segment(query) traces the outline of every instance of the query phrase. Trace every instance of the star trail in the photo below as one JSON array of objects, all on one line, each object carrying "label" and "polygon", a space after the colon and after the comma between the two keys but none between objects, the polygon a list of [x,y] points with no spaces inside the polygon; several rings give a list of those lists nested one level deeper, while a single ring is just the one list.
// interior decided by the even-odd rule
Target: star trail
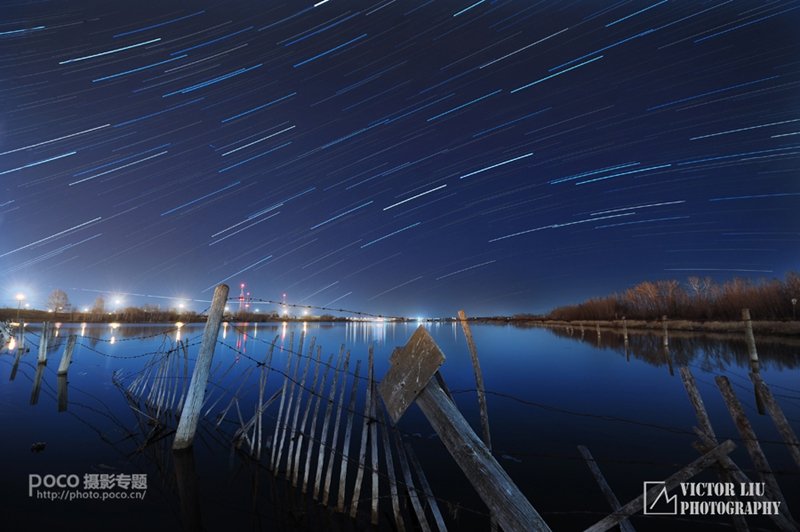
[{"label": "star trail", "polygon": [[10,307],[19,291],[41,306],[54,288],[65,289],[75,305],[87,306],[97,294],[127,293],[132,304],[203,300],[217,282],[246,283],[253,297],[342,307],[393,315],[453,315],[461,307],[473,315],[534,312],[623,289],[643,280],[707,274],[717,279],[779,277],[800,267],[800,131],[800,5],[795,1],[519,2],[511,0],[322,1],[314,3],[166,2],[133,4],[59,1],[5,4],[0,25],[0,297]]}]

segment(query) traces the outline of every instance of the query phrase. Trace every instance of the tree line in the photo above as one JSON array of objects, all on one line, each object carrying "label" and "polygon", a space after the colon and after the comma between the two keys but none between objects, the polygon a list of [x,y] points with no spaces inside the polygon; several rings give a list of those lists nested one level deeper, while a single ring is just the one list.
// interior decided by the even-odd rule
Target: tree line
[{"label": "tree line", "polygon": [[549,312],[546,318],[560,320],[613,320],[625,317],[629,319],[653,320],[665,315],[673,319],[700,320],[741,320],[741,309],[749,308],[754,319],[763,320],[796,319],[798,298],[800,298],[800,272],[789,272],[784,279],[773,279],[751,280],[737,277],[719,284],[709,277],[689,277],[686,282],[671,280],[644,281],[620,293],[593,298],[578,304],[559,307]]}]

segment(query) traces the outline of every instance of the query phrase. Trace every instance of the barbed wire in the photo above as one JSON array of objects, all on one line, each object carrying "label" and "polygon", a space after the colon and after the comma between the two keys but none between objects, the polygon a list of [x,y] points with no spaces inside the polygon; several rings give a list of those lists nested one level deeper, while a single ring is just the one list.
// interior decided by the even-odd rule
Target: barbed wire
[{"label": "barbed wire", "polygon": [[294,308],[310,310],[321,310],[331,312],[338,312],[348,314],[394,320],[407,321],[413,321],[415,318],[404,316],[397,316],[385,314],[378,314],[371,312],[354,310],[350,309],[292,303],[264,298],[248,297],[242,298],[238,296],[230,296],[226,301],[237,302],[241,302],[245,304],[260,303],[277,305],[281,307]]}]

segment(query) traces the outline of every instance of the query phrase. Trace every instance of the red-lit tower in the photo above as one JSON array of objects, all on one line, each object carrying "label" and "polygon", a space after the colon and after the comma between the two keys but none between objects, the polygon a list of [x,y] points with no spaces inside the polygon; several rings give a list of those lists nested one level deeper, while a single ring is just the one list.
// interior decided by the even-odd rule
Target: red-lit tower
[{"label": "red-lit tower", "polygon": [[240,287],[239,304],[239,313],[243,312],[245,308],[245,283],[241,283]]}]

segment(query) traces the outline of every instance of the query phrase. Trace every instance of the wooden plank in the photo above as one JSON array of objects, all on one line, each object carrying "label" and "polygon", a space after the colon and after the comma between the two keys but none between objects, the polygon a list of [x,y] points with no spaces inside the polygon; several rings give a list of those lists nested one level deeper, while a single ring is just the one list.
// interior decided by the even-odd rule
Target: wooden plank
[{"label": "wooden plank", "polygon": [[755,433],[740,403],[736,397],[729,381],[726,376],[717,376],[715,380],[733,420],[743,440],[745,446],[758,472],[761,479],[776,500],[781,501],[783,507],[787,506],[785,499],[764,453],[758,441]]},{"label": "wooden plank", "polygon": [[769,413],[777,429],[786,443],[789,452],[797,465],[800,467],[800,442],[790,425],[780,406],[774,398],[767,385],[758,373],[751,372],[750,377],[753,382]]},{"label": "wooden plank", "polygon": [[267,383],[273,357],[275,344],[277,340],[277,335],[271,344],[267,355],[261,368],[261,371],[259,385],[259,402],[257,406],[257,442],[256,459],[260,462],[262,447],[262,433],[264,406],[263,399]]},{"label": "wooden plank", "polygon": [[357,473],[350,508],[350,516],[354,519],[356,519],[362,482],[365,471],[365,461],[369,428],[371,397],[374,372],[373,359],[373,349],[371,344],[369,349],[368,372],[366,392],[365,408],[363,418]]},{"label": "wooden plank", "polygon": [[[621,510],[621,504],[605,478],[587,447],[580,445],[577,448],[585,461],[589,469],[614,512]],[[621,532],[635,532],[635,529],[627,517],[619,523]]]},{"label": "wooden plank", "polygon": [[549,527],[474,432],[455,405],[447,396],[436,380],[431,379],[417,398],[417,403],[443,443],[487,506],[495,511],[495,518],[505,532],[526,531],[550,531]]},{"label": "wooden plank", "polygon": [[476,384],[482,429],[482,438],[488,449],[492,449],[490,430],[484,383],[476,346],[468,323],[466,314],[463,310],[459,310],[458,315],[468,346],[471,356],[472,363]]},{"label": "wooden plank", "polygon": [[421,488],[426,498],[429,507],[433,516],[439,532],[447,532],[445,521],[435,498],[422,468],[410,443],[405,443],[404,447],[411,466],[415,472]]},{"label": "wooden plank", "polygon": [[[322,475],[324,467],[325,447],[326,449],[328,431],[335,395],[337,381],[342,365],[342,353],[345,347],[342,345],[340,349],[339,356],[337,360],[337,366],[331,388],[329,392],[323,424],[320,439],[320,443],[315,478],[313,497],[316,501],[319,496],[321,487]],[[336,442],[332,440],[331,448],[335,449]]]},{"label": "wooden plank", "polygon": [[333,360],[333,354],[330,354],[326,366],[321,383],[315,394],[315,401],[311,423],[309,431],[309,445],[306,454],[302,487],[302,493],[307,493],[308,482],[310,473],[311,459],[314,448],[317,442],[316,433],[316,429],[320,405],[323,399],[322,395],[324,391],[328,376],[330,372]]},{"label": "wooden plank", "polygon": [[77,339],[76,335],[69,335],[65,349],[61,359],[57,373],[59,375],[65,375],[67,374]]},{"label": "wooden plank", "polygon": [[356,398],[358,388],[360,367],[361,361],[357,359],[347,410],[347,418],[342,448],[342,454],[340,470],[339,488],[337,494],[337,502],[336,511],[342,513],[345,511],[346,482],[349,463],[349,451],[350,445],[352,424],[354,415]]},{"label": "wooden plank", "polygon": [[341,388],[337,405],[337,411],[335,417],[334,428],[330,448],[330,452],[326,470],[325,478],[322,491],[322,504],[327,507],[330,494],[330,489],[337,450],[339,429],[347,377],[347,371],[349,366],[350,352],[348,349],[345,358],[344,365],[342,369],[342,377]]},{"label": "wooden plank", "polygon": [[229,288],[226,284],[221,284],[216,287],[205,328],[201,345],[197,358],[192,378],[176,432],[173,446],[174,450],[186,449],[192,445],[200,414],[200,410],[203,403],[214,352],[217,343],[220,326]]},{"label": "wooden plank", "polygon": [[679,486],[681,482],[685,482],[719,460],[719,456],[730,454],[736,446],[731,440],[727,440],[666,479],[663,484],[654,486],[646,492],[639,496],[616,511],[585,530],[585,532],[603,532],[617,525],[623,520],[643,509],[645,496],[651,501],[660,494],[663,488],[668,492]]},{"label": "wooden plank", "polygon": [[391,418],[395,424],[408,407],[422,390],[444,361],[445,357],[424,326],[420,326],[414,333],[405,346],[395,356],[392,364],[379,386],[379,390]]},{"label": "wooden plank", "polygon": [[389,436],[389,427],[385,413],[382,416],[383,421],[380,428],[384,454],[384,459],[386,466],[389,483],[391,503],[392,503],[393,515],[396,529],[401,532],[405,532],[405,525],[402,516],[395,473],[395,469]]}]

